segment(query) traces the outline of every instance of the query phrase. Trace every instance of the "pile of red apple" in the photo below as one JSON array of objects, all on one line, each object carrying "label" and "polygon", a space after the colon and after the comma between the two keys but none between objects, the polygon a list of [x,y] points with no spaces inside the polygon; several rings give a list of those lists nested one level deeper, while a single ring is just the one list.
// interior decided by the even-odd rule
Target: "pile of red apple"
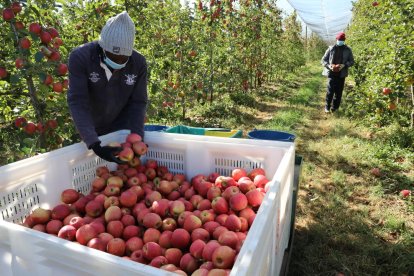
[{"label": "pile of red apple", "polygon": [[118,157],[128,163],[120,165],[113,172],[103,166],[96,168],[96,177],[91,184],[91,193],[85,196],[73,189],[64,190],[61,195],[62,203],[49,210],[39,208],[34,210],[26,219],[23,225],[52,235],[131,260],[184,275],[228,275],[235,261],[270,184],[262,168],[252,169],[248,174],[243,168],[237,168],[232,171],[231,176],[224,176],[214,173],[207,175],[201,174],[194,176],[189,182],[184,174],[173,174],[164,166],[159,165],[156,160],[148,159],[144,165],[139,157],[147,152],[147,147],[138,134],[129,134]]}]

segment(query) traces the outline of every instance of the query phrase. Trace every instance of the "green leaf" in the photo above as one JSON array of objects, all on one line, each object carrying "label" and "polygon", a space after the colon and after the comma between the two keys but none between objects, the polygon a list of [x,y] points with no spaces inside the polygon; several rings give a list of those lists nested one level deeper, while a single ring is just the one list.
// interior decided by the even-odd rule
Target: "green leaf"
[{"label": "green leaf", "polygon": [[10,78],[10,83],[12,84],[16,84],[20,81],[20,77],[17,75],[11,75]]},{"label": "green leaf", "polygon": [[24,147],[21,149],[24,154],[30,154],[31,150],[32,149],[28,147]]},{"label": "green leaf", "polygon": [[31,147],[35,144],[35,140],[31,138],[27,138],[23,139],[23,144],[29,147]]},{"label": "green leaf", "polygon": [[39,11],[36,6],[31,5],[30,8],[40,19],[42,17]]},{"label": "green leaf", "polygon": [[47,76],[47,74],[43,72],[40,72],[38,75],[41,82],[43,83],[45,80]]},{"label": "green leaf", "polygon": [[37,63],[41,62],[44,57],[44,54],[41,52],[37,52],[35,55],[35,59]]}]

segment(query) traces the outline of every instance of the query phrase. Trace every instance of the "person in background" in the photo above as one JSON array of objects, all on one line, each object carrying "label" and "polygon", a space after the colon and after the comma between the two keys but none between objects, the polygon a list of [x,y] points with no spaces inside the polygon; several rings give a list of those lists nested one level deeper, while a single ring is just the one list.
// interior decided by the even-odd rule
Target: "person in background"
[{"label": "person in background", "polygon": [[340,107],[345,81],[345,79],[348,75],[348,68],[354,65],[354,59],[353,54],[351,48],[345,45],[345,41],[346,37],[344,32],[340,32],[336,37],[336,44],[328,48],[325,53],[321,61],[324,68],[323,75],[328,76],[327,92],[326,94],[325,113],[334,112]]},{"label": "person in background", "polygon": [[69,109],[77,130],[88,149],[92,149],[100,158],[111,162],[124,163],[115,156],[119,148],[102,146],[98,136],[106,134],[123,129],[127,129],[144,137],[144,122],[147,104],[147,66],[145,57],[133,49],[135,34],[135,26],[127,12],[122,12],[108,20],[102,30],[98,41],[89,42],[74,49],[69,55],[69,87],[67,98]]}]

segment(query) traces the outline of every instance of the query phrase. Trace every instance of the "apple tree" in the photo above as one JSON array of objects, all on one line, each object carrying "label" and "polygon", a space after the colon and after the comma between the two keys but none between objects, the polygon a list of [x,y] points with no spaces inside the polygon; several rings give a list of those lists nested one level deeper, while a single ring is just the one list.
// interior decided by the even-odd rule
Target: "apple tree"
[{"label": "apple tree", "polygon": [[60,146],[66,138],[70,139],[71,128],[67,121],[67,115],[66,102],[64,94],[68,86],[67,73],[67,67],[62,56],[65,55],[64,43],[60,35],[59,10],[54,1],[39,1],[39,5],[33,1],[21,2],[3,1],[1,5],[2,13],[2,19],[0,23],[2,35],[0,40],[2,44],[0,69],[1,103],[1,122],[8,130],[4,138],[15,141],[23,141],[19,143],[10,141],[14,146],[9,147],[13,151],[19,151],[25,156],[29,156],[37,152],[46,151]]}]

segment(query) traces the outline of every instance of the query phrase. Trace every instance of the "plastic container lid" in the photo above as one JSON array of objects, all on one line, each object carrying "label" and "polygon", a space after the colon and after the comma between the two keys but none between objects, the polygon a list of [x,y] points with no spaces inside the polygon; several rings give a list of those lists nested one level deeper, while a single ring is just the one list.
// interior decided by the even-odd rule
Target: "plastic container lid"
[{"label": "plastic container lid", "polygon": [[292,142],[295,140],[296,136],[290,133],[278,131],[268,130],[253,130],[248,133],[248,138],[252,139],[281,141]]}]

